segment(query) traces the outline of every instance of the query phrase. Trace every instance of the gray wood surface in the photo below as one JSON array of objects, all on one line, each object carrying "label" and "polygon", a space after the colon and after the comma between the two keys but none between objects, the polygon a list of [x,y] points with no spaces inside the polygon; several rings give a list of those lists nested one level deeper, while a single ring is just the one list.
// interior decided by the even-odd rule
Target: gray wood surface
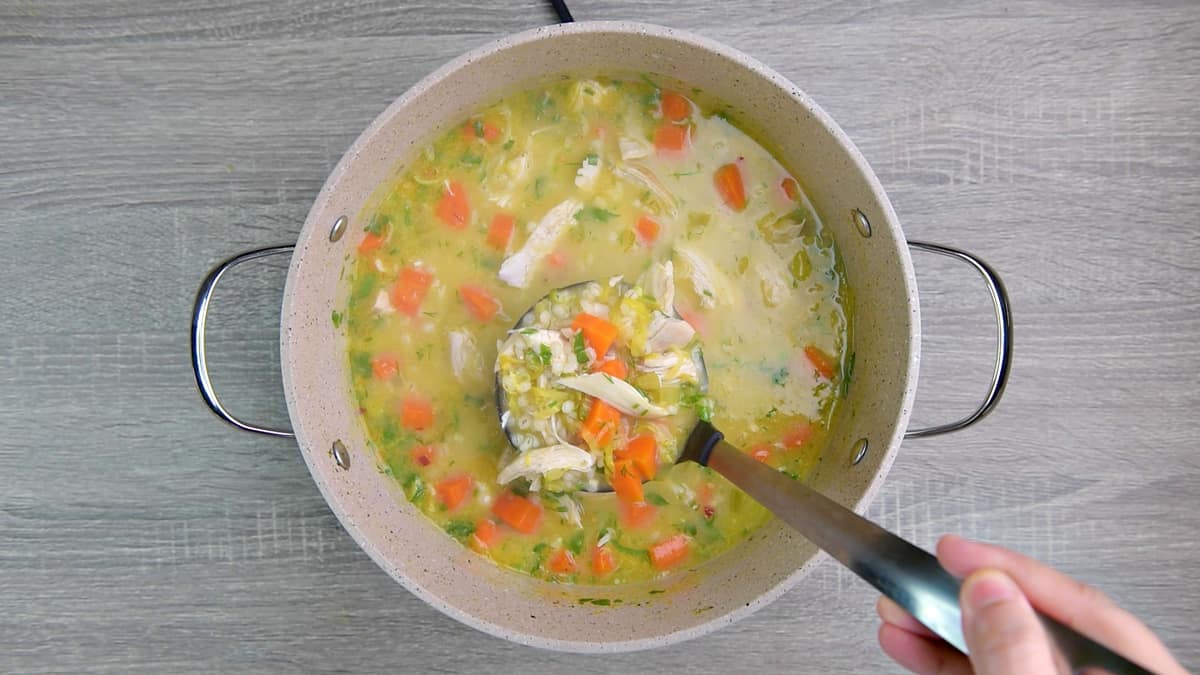
[{"label": "gray wood surface", "polygon": [[[434,3],[290,0],[133,1],[0,0],[0,493],[0,671],[541,671],[842,672],[894,670],[875,645],[874,593],[830,563],[765,611],[701,641],[638,655],[583,657],[533,651],[476,633],[426,607],[375,567],[343,532],[316,490],[294,445],[239,433],[213,418],[194,391],[188,356],[189,313],[197,284],[211,265],[241,249],[293,240],[316,192],[345,147],[397,95],[437,65],[492,38],[553,20],[541,1]],[[905,444],[871,516],[926,546],[946,531],[997,541],[1042,558],[1105,590],[1153,626],[1187,665],[1198,666],[1200,442],[1200,6],[1190,2],[869,2],[573,0],[577,19],[640,19],[697,31],[759,57],[812,94],[856,140],[884,182],[910,236],[969,248],[992,262],[1007,279],[1016,315],[1016,362],[1008,394],[995,415],[967,433]],[[969,271],[927,255],[917,258],[925,317],[924,367],[917,423],[944,420],[968,407],[986,382],[991,346],[988,307]],[[275,343],[283,261],[240,272],[218,295],[212,327],[214,376],[230,404],[250,418],[284,422]]]}]

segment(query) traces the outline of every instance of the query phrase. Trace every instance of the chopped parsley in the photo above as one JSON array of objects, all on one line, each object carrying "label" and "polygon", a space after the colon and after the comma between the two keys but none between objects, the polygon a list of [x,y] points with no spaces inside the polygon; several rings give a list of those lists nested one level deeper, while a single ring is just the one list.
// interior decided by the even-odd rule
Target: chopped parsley
[{"label": "chopped parsley", "polygon": [[574,554],[581,554],[584,546],[584,536],[585,534],[583,530],[578,530],[566,543],[566,548]]},{"label": "chopped parsley", "polygon": [[460,162],[465,165],[480,165],[482,162],[482,157],[468,152],[461,155]]},{"label": "chopped parsley", "polygon": [[474,523],[467,521],[451,521],[445,525],[445,531],[454,537],[461,540],[473,534],[476,528]]},{"label": "chopped parsley", "polygon": [[548,344],[542,344],[539,350],[539,354],[542,364],[549,365],[552,359],[552,352]]},{"label": "chopped parsley", "polygon": [[474,134],[475,132],[476,137],[481,138],[485,137],[485,129],[482,120],[475,120],[473,124]]},{"label": "chopped parsley", "polygon": [[585,162],[589,165],[594,166],[598,165],[599,158],[596,153],[589,153],[585,158]]},{"label": "chopped parsley", "polygon": [[773,373],[772,378],[773,383],[777,386],[784,386],[786,383],[790,373],[786,367],[782,367]]},{"label": "chopped parsley", "polygon": [[511,150],[514,144],[514,139],[510,139],[504,143],[502,147],[505,150]]},{"label": "chopped parsley", "polygon": [[343,319],[343,315],[338,311],[334,310],[331,314],[331,319],[332,323],[335,328],[339,328],[341,325]]},{"label": "chopped parsley", "polygon": [[582,332],[575,333],[574,342],[574,351],[579,365],[586,365],[588,361],[584,339]]},{"label": "chopped parsley", "polygon": [[607,222],[619,214],[597,207],[587,207],[578,211],[574,215],[575,220],[579,221],[586,220],[594,220],[600,222]]},{"label": "chopped parsley", "polygon": [[645,495],[645,500],[650,503],[657,506],[666,506],[669,502],[659,494],[651,492],[647,492]]}]

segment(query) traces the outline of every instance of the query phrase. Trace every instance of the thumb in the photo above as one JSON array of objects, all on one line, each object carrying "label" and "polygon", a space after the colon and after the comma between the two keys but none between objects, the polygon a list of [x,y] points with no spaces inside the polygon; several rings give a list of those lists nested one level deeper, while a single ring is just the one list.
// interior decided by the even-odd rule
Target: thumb
[{"label": "thumb", "polygon": [[964,636],[970,653],[969,657],[977,675],[1039,675],[1056,673],[1057,669],[1045,631],[1028,601],[1010,577],[997,570],[986,569],[975,572],[966,578],[960,592],[960,603],[962,607]]}]

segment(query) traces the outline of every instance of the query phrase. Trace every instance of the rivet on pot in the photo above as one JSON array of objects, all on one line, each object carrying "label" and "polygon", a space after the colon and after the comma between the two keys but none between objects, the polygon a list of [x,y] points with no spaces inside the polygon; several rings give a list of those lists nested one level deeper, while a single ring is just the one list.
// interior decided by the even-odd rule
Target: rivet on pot
[{"label": "rivet on pot", "polygon": [[332,443],[331,454],[338,466],[344,470],[348,470],[351,464],[350,453],[341,440],[336,440]]},{"label": "rivet on pot", "polygon": [[866,438],[860,438],[855,444],[852,449],[852,465],[856,465],[860,463],[867,453],[869,443]]},{"label": "rivet on pot", "polygon": [[861,235],[865,238],[871,237],[872,233],[871,225],[865,214],[857,208],[852,210],[852,216],[855,226],[859,233]]},{"label": "rivet on pot", "polygon": [[344,234],[348,224],[348,219],[344,214],[336,219],[331,229],[329,236],[329,242],[337,242]]}]

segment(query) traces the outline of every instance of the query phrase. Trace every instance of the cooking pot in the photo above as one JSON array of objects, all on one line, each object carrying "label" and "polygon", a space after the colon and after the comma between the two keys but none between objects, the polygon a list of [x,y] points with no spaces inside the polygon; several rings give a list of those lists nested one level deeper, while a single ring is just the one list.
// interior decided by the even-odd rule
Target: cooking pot
[{"label": "cooking pot", "polygon": [[[613,586],[555,584],[502,568],[452,539],[406,500],[397,481],[381,472],[354,403],[344,334],[331,321],[331,312],[345,310],[349,291],[341,275],[354,250],[370,198],[430,137],[482,106],[547,74],[571,72],[650,72],[681,80],[735,105],[742,128],[761,139],[803,184],[837,242],[854,299],[851,351],[855,356],[852,384],[832,423],[829,444],[809,483],[833,499],[862,513],[878,490],[904,437],[925,436],[964,428],[984,416],[997,402],[1009,373],[1011,325],[1002,283],[983,262],[959,250],[905,241],[889,201],[866,161],[834,121],[792,83],[748,56],[704,38],[663,27],[621,22],[594,22],[545,27],[501,39],[450,62],[415,85],[391,105],[357,138],[327,179],[295,244],[246,252],[219,265],[204,282],[197,299],[192,330],[193,362],[203,398],[219,416],[242,429],[275,436],[294,435],[318,488],[346,530],[380,567],[425,602],[466,624],[502,638],[539,647],[584,652],[626,651],[664,645],[704,634],[756,611],[795,585],[822,557],[814,546],[775,520],[720,557],[652,582]],[[919,307],[909,245],[963,260],[982,274],[997,313],[998,356],[986,398],[970,416],[944,426],[906,431],[916,387],[920,352]],[[212,291],[224,273],[243,262],[288,251],[292,256],[282,303],[280,338],[283,384],[293,431],[263,428],[237,419],[221,405],[208,377],[203,331]]]}]

